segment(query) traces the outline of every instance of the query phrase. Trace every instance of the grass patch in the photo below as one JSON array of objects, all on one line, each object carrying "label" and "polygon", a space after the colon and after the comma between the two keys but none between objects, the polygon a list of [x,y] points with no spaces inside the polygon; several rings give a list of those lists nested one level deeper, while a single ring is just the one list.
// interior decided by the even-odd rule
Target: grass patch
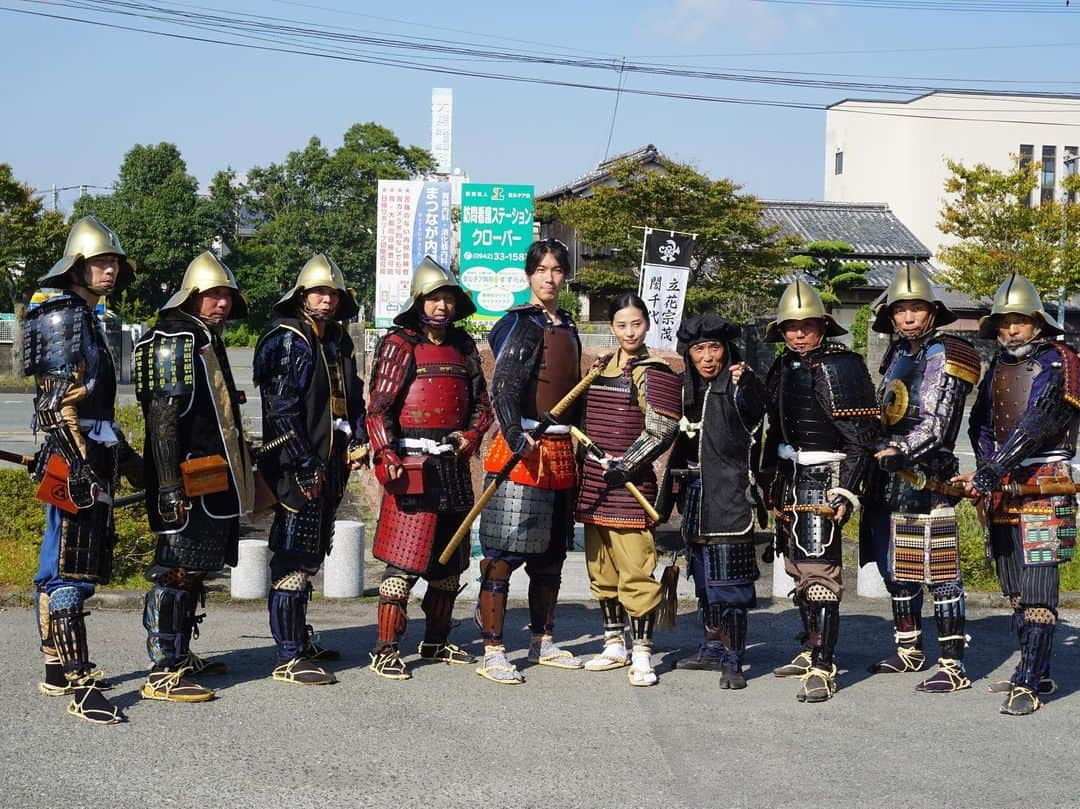
[{"label": "grass patch", "polygon": [[[36,485],[24,470],[4,469],[0,471],[0,513],[5,517],[5,530],[0,542],[0,586],[29,587],[37,568],[45,521],[45,506],[35,498]],[[112,577],[109,587],[123,589],[143,589],[146,583],[142,572],[150,561],[155,545],[155,538],[149,529],[143,504],[138,504],[114,511],[117,539],[113,559]],[[118,408],[117,419],[132,445],[141,452],[144,436],[141,410],[136,405]],[[133,489],[122,479],[117,494],[118,498],[133,493]]]}]

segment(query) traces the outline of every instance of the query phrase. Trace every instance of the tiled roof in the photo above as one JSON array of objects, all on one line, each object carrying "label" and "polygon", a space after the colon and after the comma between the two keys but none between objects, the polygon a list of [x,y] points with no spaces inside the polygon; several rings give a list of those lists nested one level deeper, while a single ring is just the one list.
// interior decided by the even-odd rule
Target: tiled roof
[{"label": "tiled roof", "polygon": [[652,143],[645,146],[617,155],[599,163],[594,170],[571,181],[563,184],[536,196],[537,200],[544,201],[560,197],[569,194],[577,194],[595,184],[610,174],[610,169],[617,163],[624,160],[630,160],[641,163],[655,162],[663,157]]},{"label": "tiled roof", "polygon": [[931,251],[911,233],[884,203],[859,203],[808,201],[762,200],[764,206],[763,219],[768,225],[780,226],[782,234],[796,236],[805,242],[824,241],[844,241],[854,247],[853,259],[886,258],[893,257],[919,261],[930,259]]}]

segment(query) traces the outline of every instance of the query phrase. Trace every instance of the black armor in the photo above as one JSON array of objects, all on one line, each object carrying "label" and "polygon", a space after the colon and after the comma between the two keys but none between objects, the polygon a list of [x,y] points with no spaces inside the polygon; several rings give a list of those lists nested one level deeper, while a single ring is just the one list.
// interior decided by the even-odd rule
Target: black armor
[{"label": "black armor", "polygon": [[[240,514],[250,511],[253,505],[252,463],[242,433],[239,392],[234,384],[223,341],[196,318],[179,310],[168,310],[135,347],[134,355],[136,397],[142,406],[146,423],[147,493],[148,521],[158,537],[154,568],[210,572],[236,562]],[[184,495],[179,462],[217,455],[227,462],[227,487],[224,491],[192,497]],[[182,521],[176,509],[177,503],[184,505]]]}]

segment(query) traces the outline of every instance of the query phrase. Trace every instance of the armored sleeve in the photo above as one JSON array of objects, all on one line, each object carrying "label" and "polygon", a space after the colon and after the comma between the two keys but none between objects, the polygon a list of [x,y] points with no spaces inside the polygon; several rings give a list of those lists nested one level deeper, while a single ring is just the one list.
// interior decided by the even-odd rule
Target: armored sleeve
[{"label": "armored sleeve", "polygon": [[95,380],[93,373],[96,368],[98,355],[91,336],[83,305],[68,298],[62,298],[39,307],[25,323],[23,343],[23,370],[25,375],[34,375],[37,387],[34,424],[49,435],[52,445],[69,464],[78,465],[86,456],[85,440],[79,431],[76,403],[87,396]]},{"label": "armored sleeve", "polygon": [[634,367],[632,377],[637,390],[638,403],[644,413],[645,429],[623,454],[619,465],[627,477],[631,477],[647,464],[659,457],[673,442],[678,432],[679,420],[681,416],[682,392],[680,379],[665,365],[648,365]]},{"label": "armored sleeve", "polygon": [[834,424],[842,439],[842,451],[846,457],[840,462],[839,487],[856,496],[861,490],[865,476],[880,438],[880,414],[872,382],[862,357],[847,350],[825,355],[814,367],[815,373],[814,391],[819,403],[832,418]]},{"label": "armored sleeve", "polygon": [[964,361],[961,365],[950,346],[938,345],[928,352],[919,392],[920,410],[920,421],[909,433],[890,442],[911,462],[940,449],[951,450],[967,396],[978,379],[979,369],[978,356],[974,349],[961,341],[955,342],[968,347],[968,352],[964,352]]},{"label": "armored sleeve", "polygon": [[499,330],[494,329],[490,343],[495,354],[495,366],[492,378],[491,399],[499,426],[508,445],[514,452],[524,449],[525,439],[521,426],[522,407],[521,398],[530,378],[537,373],[543,347],[542,329],[525,314],[518,314],[512,320],[508,318],[498,324]]},{"label": "armored sleeve", "polygon": [[396,463],[396,452],[400,435],[398,422],[399,400],[416,371],[413,353],[413,344],[401,330],[395,329],[382,338],[376,348],[369,384],[369,401],[367,409],[366,427],[374,459],[390,455],[389,464]]},{"label": "armored sleeve", "polygon": [[1080,403],[1077,374],[1080,370],[1080,362],[1070,349],[1053,346],[1056,350],[1047,351],[1039,357],[1041,369],[1033,381],[1027,407],[1013,431],[1001,444],[994,455],[980,463],[973,479],[974,484],[981,492],[996,489],[1003,476],[1014,469],[1027,457],[1037,453],[1050,441],[1066,429],[1077,414]]},{"label": "armored sleeve", "polygon": [[264,438],[281,436],[291,433],[295,437],[279,450],[279,464],[309,469],[318,465],[318,458],[312,447],[303,416],[302,399],[311,382],[313,359],[312,349],[303,337],[287,328],[279,327],[263,337],[256,351],[253,370],[254,381],[259,386],[262,399]]},{"label": "armored sleeve", "polygon": [[179,445],[181,417],[191,406],[194,395],[194,368],[195,342],[194,335],[188,332],[168,333],[155,331],[135,346],[133,357],[136,397],[142,406],[147,428],[147,435],[160,489],[178,488],[180,481],[179,463],[182,455]]},{"label": "armored sleeve", "polygon": [[463,352],[468,375],[471,394],[471,409],[468,426],[463,432],[470,445],[477,446],[494,421],[494,416],[478,351],[474,341],[466,332],[464,338]]}]

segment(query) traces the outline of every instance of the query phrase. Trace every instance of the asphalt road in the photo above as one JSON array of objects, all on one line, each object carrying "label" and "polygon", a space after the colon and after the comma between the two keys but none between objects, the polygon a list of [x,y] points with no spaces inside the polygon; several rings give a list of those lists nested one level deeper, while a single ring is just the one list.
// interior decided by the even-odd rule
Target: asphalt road
[{"label": "asphalt road", "polygon": [[[343,650],[337,685],[312,689],[268,680],[274,657],[263,607],[210,604],[196,652],[227,662],[231,672],[213,679],[221,695],[210,704],[186,705],[139,701],[137,694],[146,663],[139,611],[96,609],[87,620],[93,656],[118,684],[112,693],[130,717],[126,725],[100,728],[65,715],[63,699],[39,696],[34,689],[39,673],[33,612],[19,607],[0,612],[0,777],[0,806],[25,808],[66,806],[155,807],[613,807],[1076,807],[1074,764],[1080,720],[1080,612],[1064,612],[1054,667],[1061,689],[1036,715],[1020,719],[998,715],[999,696],[985,692],[986,678],[1007,676],[1015,662],[1005,610],[970,609],[968,666],[975,688],[951,695],[923,695],[912,690],[920,675],[867,676],[864,668],[887,649],[891,640],[885,605],[854,598],[842,606],[840,692],[826,705],[804,705],[795,701],[796,682],[772,678],[770,670],[793,655],[797,615],[780,602],[750,615],[749,688],[739,692],[720,691],[714,673],[667,671],[678,650],[695,647],[699,632],[694,614],[681,615],[676,633],[659,633],[655,660],[663,668],[656,688],[630,688],[624,671],[593,673],[527,666],[525,686],[491,685],[465,666],[415,665],[413,680],[383,681],[364,668],[375,636],[373,602],[316,602],[310,613],[324,644]],[[591,604],[560,605],[558,634],[575,653],[599,651],[598,614]],[[521,665],[528,611],[518,604],[509,613],[507,644]],[[466,619],[454,638],[477,652],[475,628]],[[414,619],[402,647],[412,653],[423,630]],[[472,605],[461,604],[457,617],[467,619]]]}]

